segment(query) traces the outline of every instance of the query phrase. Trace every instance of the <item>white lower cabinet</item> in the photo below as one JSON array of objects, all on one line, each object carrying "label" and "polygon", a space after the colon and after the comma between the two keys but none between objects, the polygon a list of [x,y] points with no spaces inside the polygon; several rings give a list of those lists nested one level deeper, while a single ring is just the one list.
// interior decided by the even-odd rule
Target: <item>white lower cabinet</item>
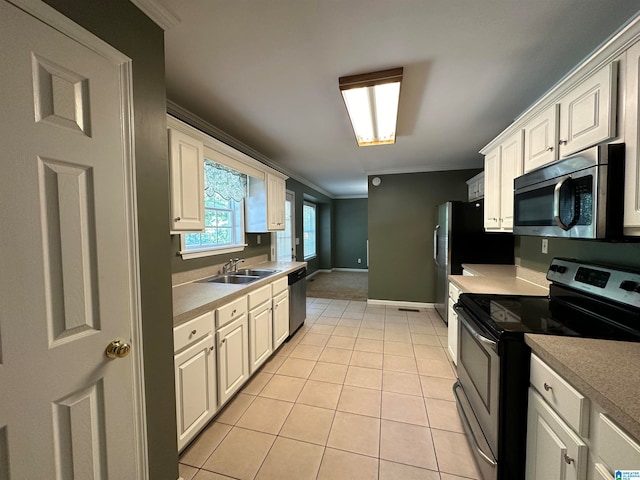
[{"label": "white lower cabinet", "polygon": [[273,344],[272,331],[273,327],[272,310],[272,303],[271,284],[257,290],[248,295],[249,301],[249,353],[250,357],[249,362],[250,374],[253,374],[269,357],[273,351]]},{"label": "white lower cabinet", "polygon": [[526,480],[586,480],[588,448],[586,444],[554,411],[534,389],[530,387],[529,392],[528,421],[527,428],[527,449]]},{"label": "white lower cabinet", "polygon": [[454,364],[457,365],[457,355],[458,333],[459,328],[458,321],[458,316],[454,309],[454,305],[457,303],[459,296],[462,291],[450,281],[449,286],[449,291],[447,319],[448,329],[448,348],[449,354]]},{"label": "white lower cabinet", "polygon": [[217,338],[218,354],[217,358],[218,362],[218,396],[220,405],[224,404],[235,392],[239,390],[249,377],[248,328],[248,319],[245,312],[242,315],[218,330],[216,334]]},{"label": "white lower cabinet", "polygon": [[285,276],[272,284],[272,292],[273,298],[272,302],[273,308],[273,350],[275,351],[289,336],[289,303],[288,280]]},{"label": "white lower cabinet", "polygon": [[213,312],[208,312],[174,329],[174,358],[178,449],[181,450],[208,422],[215,415],[217,407],[216,386],[216,361],[213,331]]},{"label": "white lower cabinet", "polygon": [[583,395],[536,355],[532,355],[528,410],[526,480],[546,480],[550,479],[567,480],[614,480],[615,470],[636,470],[640,464],[640,443],[614,422],[602,407]]}]

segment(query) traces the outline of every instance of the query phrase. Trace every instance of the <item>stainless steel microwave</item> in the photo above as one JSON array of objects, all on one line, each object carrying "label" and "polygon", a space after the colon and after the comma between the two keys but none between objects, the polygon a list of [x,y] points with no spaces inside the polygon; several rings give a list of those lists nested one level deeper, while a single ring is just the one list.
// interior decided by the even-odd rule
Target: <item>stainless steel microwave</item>
[{"label": "stainless steel microwave", "polygon": [[623,226],[624,182],[624,144],[609,144],[593,147],[575,155],[529,172],[514,179],[514,234],[523,235],[590,239],[618,238],[622,236]]}]

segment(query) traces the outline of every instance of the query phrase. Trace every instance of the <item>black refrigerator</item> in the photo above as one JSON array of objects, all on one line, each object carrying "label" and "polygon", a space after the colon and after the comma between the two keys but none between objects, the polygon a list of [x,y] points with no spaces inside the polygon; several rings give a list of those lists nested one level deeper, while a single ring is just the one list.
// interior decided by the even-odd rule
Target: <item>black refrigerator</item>
[{"label": "black refrigerator", "polygon": [[448,275],[462,274],[462,263],[479,264],[514,264],[514,236],[510,233],[486,233],[484,229],[483,200],[474,202],[468,202],[451,201],[437,206],[437,223],[435,227],[433,236],[434,250],[433,254],[436,272],[436,297],[435,308],[444,321],[447,322],[448,295]]}]

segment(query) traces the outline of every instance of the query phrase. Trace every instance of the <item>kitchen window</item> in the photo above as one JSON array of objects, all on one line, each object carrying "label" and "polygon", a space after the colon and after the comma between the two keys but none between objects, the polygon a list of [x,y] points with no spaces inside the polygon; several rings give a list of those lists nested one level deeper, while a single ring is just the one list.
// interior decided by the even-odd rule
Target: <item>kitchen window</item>
[{"label": "kitchen window", "polygon": [[303,235],[304,259],[307,260],[316,257],[316,205],[309,202],[304,202],[303,207]]},{"label": "kitchen window", "polygon": [[205,158],[204,163],[204,173],[205,231],[200,233],[190,233],[181,235],[181,253],[183,258],[195,258],[204,256],[228,253],[244,250],[245,245],[244,224],[244,200],[247,189],[247,176],[235,170]]}]

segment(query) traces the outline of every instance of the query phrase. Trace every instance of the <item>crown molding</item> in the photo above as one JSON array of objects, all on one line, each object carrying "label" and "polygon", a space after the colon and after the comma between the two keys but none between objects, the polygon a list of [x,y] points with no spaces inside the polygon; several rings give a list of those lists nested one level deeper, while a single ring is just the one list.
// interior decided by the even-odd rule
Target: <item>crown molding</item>
[{"label": "crown molding", "polygon": [[403,174],[419,173],[438,172],[447,171],[466,170],[483,169],[484,167],[482,158],[477,161],[477,166],[470,166],[468,165],[452,167],[452,166],[437,165],[389,169],[379,169],[368,171],[366,172],[367,176]]},{"label": "crown molding", "polygon": [[298,175],[289,171],[274,163],[271,159],[215,126],[181,106],[167,98],[167,112],[188,124],[210,135],[216,139],[283,174],[332,199],[337,197],[321,187]]},{"label": "crown molding", "polygon": [[133,4],[165,31],[179,24],[181,21],[178,16],[155,0],[129,0]]}]

